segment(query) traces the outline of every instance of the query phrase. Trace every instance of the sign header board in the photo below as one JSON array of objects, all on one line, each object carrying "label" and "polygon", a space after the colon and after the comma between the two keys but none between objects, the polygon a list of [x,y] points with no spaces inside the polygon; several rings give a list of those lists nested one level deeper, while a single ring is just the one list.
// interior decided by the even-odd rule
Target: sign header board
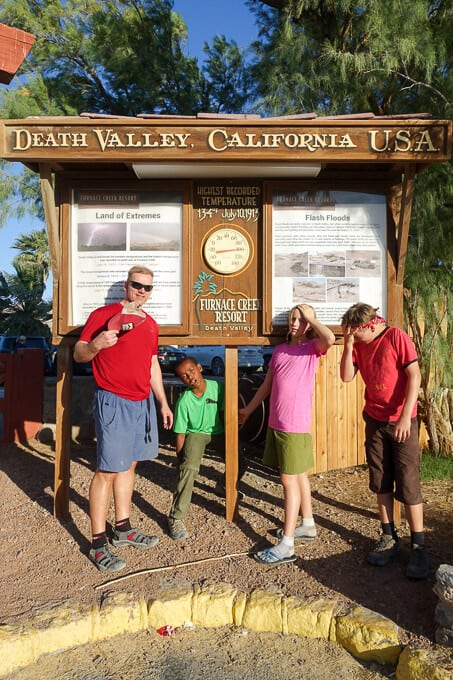
[{"label": "sign header board", "polygon": [[392,121],[381,119],[349,122],[335,120],[291,121],[240,121],[233,124],[220,121],[188,122],[184,119],[151,121],[136,119],[104,119],[44,119],[7,120],[1,121],[1,157],[7,160],[29,162],[66,160],[71,162],[96,161],[117,161],[142,163],[146,161],[179,161],[201,159],[215,161],[280,161],[307,162],[322,161],[389,162],[389,159],[436,162],[449,159],[450,154],[449,121],[405,120]]}]

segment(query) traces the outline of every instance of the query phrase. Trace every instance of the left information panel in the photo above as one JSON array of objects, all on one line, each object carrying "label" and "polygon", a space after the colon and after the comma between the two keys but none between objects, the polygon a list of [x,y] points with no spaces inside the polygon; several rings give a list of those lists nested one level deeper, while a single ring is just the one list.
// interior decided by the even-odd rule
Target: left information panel
[{"label": "left information panel", "polygon": [[91,311],[99,307],[123,299],[125,281],[128,270],[135,265],[144,265],[154,272],[154,292],[145,308],[160,325],[177,325],[181,323],[182,307],[183,191],[153,191],[77,189],[72,191],[71,220],[72,312],[71,326],[83,325]]}]

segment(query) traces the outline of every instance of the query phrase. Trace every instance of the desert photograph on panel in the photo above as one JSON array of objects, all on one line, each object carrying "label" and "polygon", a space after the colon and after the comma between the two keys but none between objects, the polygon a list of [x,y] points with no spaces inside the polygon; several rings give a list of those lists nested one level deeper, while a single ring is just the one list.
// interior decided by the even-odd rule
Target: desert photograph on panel
[{"label": "desert photograph on panel", "polygon": [[381,277],[380,254],[379,250],[352,250],[350,251],[346,251],[346,276],[369,277]]},{"label": "desert photograph on panel", "polygon": [[293,303],[298,304],[304,302],[312,303],[317,302],[326,302],[325,279],[294,279],[293,284]]},{"label": "desert photograph on panel", "polygon": [[342,251],[338,252],[332,251],[326,252],[315,252],[310,254],[309,263],[309,274],[312,276],[335,276],[339,277],[345,275],[345,253]]},{"label": "desert photograph on panel", "polygon": [[296,276],[300,277],[303,276],[308,276],[308,252],[305,252],[289,254],[278,254],[275,258],[275,276],[281,277]]},{"label": "desert photograph on panel", "polygon": [[181,248],[179,233],[180,235],[180,224],[164,223],[153,224],[147,223],[132,223],[130,230],[130,250],[143,251],[177,251]]},{"label": "desert photograph on panel", "polygon": [[328,278],[326,281],[327,294],[326,298],[328,302],[345,302],[349,304],[352,304],[359,301],[360,291],[359,279],[335,278]]}]

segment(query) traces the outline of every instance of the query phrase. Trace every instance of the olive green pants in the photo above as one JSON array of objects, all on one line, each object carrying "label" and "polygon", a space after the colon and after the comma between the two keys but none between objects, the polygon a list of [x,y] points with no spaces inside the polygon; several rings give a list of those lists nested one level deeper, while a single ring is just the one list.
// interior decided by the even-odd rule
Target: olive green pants
[{"label": "olive green pants", "polygon": [[[201,461],[207,446],[212,443],[216,451],[224,456],[225,451],[224,444],[224,435],[213,435],[201,433],[188,433],[185,438],[182,456],[182,460],[179,465],[179,474],[176,489],[174,493],[172,505],[168,516],[173,519],[183,519],[187,514],[191,501],[193,490],[194,482],[199,472]],[[240,455],[238,464],[239,466],[238,477],[240,480],[247,468],[247,461]]]}]

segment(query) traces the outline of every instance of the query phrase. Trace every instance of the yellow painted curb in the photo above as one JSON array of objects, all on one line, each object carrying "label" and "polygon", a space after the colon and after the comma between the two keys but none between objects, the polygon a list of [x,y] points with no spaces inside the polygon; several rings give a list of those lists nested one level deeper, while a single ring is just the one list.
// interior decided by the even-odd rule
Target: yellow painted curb
[{"label": "yellow painted curb", "polygon": [[398,627],[389,619],[366,608],[357,605],[348,615],[338,617],[336,627],[336,640],[355,657],[365,661],[375,661],[383,665],[387,663],[393,664],[397,662],[401,650],[398,640]]},{"label": "yellow painted curb", "polygon": [[396,671],[396,680],[451,680],[453,677],[453,650],[450,648],[436,647],[431,650],[419,649],[413,649],[406,647],[401,653]]},{"label": "yellow painted curb", "polygon": [[127,633],[134,633],[167,625],[178,627],[188,623],[201,627],[241,626],[259,632],[274,632],[336,641],[355,657],[384,663],[397,663],[396,676],[398,680],[443,680],[452,676],[453,650],[442,648],[442,653],[404,649],[401,653],[397,641],[398,627],[386,618],[362,607],[356,607],[347,614],[338,616],[338,603],[321,598],[312,598],[306,601],[263,590],[252,591],[248,596],[225,582],[167,590],[147,602],[143,595],[119,592],[107,594],[98,605],[86,606],[71,600],[42,607],[23,617],[17,617],[0,625],[0,677],[4,676],[19,668],[32,664],[42,655]]}]

